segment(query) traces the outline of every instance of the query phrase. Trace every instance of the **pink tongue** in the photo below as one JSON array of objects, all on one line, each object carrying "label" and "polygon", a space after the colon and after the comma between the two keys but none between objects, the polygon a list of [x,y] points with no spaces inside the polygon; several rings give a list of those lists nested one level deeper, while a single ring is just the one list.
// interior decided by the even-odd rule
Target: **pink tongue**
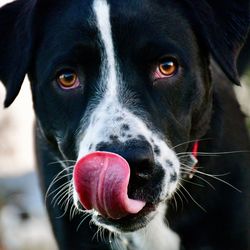
[{"label": "pink tongue", "polygon": [[85,156],[76,163],[73,175],[75,188],[81,203],[86,210],[94,209],[104,216],[114,219],[119,219],[130,214],[135,214],[142,210],[146,203],[145,202],[128,198],[127,192],[130,175],[130,170],[129,165],[125,159],[116,154],[108,152],[95,152]]}]

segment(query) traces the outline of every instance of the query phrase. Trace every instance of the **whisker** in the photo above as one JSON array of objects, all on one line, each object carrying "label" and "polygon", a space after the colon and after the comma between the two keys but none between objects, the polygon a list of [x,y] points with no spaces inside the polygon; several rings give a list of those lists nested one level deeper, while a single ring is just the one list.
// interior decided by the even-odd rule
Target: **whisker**
[{"label": "whisker", "polygon": [[67,182],[69,183],[63,184],[64,185],[56,194],[52,199],[51,203],[54,203],[57,198],[60,197],[62,197],[60,196],[66,192],[64,191],[67,191],[69,187],[70,183],[71,182]]},{"label": "whisker", "polygon": [[102,239],[101,233],[102,227],[98,227],[97,231],[95,233],[92,238],[93,241],[96,237],[97,242],[98,241],[100,241],[99,238],[99,234],[101,239]]},{"label": "whisker", "polygon": [[105,239],[105,229],[103,228],[101,228],[101,232],[100,237],[101,235],[101,241],[103,242],[107,241]]},{"label": "whisker", "polygon": [[[63,164],[64,166],[65,163],[69,163],[74,164],[78,161],[72,160],[59,160],[57,161],[56,161],[48,163],[48,166],[53,165],[59,164]],[[70,166],[73,167],[75,166]]]},{"label": "whisker", "polygon": [[176,212],[178,210],[177,201],[175,196],[175,192],[173,195],[173,197],[175,208]]},{"label": "whisker", "polygon": [[68,210],[68,207],[65,207],[63,214],[57,217],[59,219],[65,216]]},{"label": "whisker", "polygon": [[55,193],[60,192],[60,188],[61,189],[65,186],[69,184],[70,181],[71,183],[71,180],[69,180],[65,183],[64,183],[54,190],[50,192],[47,196],[47,198],[51,196],[51,195]]},{"label": "whisker", "polygon": [[172,149],[176,149],[176,148],[190,143],[195,142],[198,140],[188,140],[190,141],[183,142],[176,145],[170,148]]},{"label": "whisker", "polygon": [[[77,214],[81,214],[80,213],[77,208],[72,201],[72,205],[71,208],[72,206],[71,210],[72,208],[71,221]],[[73,202],[73,197],[72,200]]]},{"label": "whisker", "polygon": [[[214,191],[215,190],[217,189],[208,181],[200,176],[196,175],[194,175],[194,178],[197,178],[201,180],[211,187]],[[184,172],[183,170],[180,171],[186,174],[190,174],[190,171],[189,171],[185,169],[184,168]]]},{"label": "whisker", "polygon": [[181,190],[175,190],[177,191],[173,194],[176,194],[179,198],[181,202],[181,207],[183,211],[184,205],[183,200],[180,194],[178,192]]},{"label": "whisker", "polygon": [[65,211],[68,211],[68,209],[70,205],[70,203],[73,204],[72,206],[71,204],[71,207],[69,211],[70,211],[70,218],[74,218],[72,217],[71,216],[71,210],[73,206],[74,205],[73,200],[73,186],[70,185],[69,188],[68,193],[68,197],[62,205],[65,206]]},{"label": "whisker", "polygon": [[206,209],[201,206],[193,197],[184,186],[180,183],[179,184],[184,190],[194,203],[205,212],[207,212]]},{"label": "whisker", "polygon": [[113,238],[114,246],[112,248],[113,250],[118,249],[125,250],[127,248],[122,241],[122,240],[117,233],[113,233]]},{"label": "whisker", "polygon": [[65,197],[69,196],[68,195],[68,189],[65,189],[64,192],[61,193],[57,198],[58,199],[55,199],[54,203],[54,207],[57,205],[61,207],[62,208],[61,202],[64,200],[65,202]]},{"label": "whisker", "polygon": [[83,211],[79,211],[75,205],[73,199],[74,198],[71,199],[72,201],[71,209],[69,210],[71,210],[70,215],[71,220],[73,220],[73,218],[77,215],[79,215],[83,213]]},{"label": "whisker", "polygon": [[79,224],[76,230],[77,232],[81,226],[87,218],[91,216],[91,214],[86,212],[86,213],[83,214],[83,218]]},{"label": "whisker", "polygon": [[180,178],[181,181],[191,184],[197,186],[204,188],[205,186],[191,181],[187,180],[183,178]]},{"label": "whisker", "polygon": [[[250,153],[250,151],[244,150],[240,150],[238,151],[233,151],[217,152],[200,152],[202,151],[197,152],[197,155],[200,156],[215,156],[228,155],[232,154],[245,153]],[[193,153],[191,152],[181,152],[176,154],[177,156],[181,156],[185,155],[186,156],[191,156],[189,155]]]},{"label": "whisker", "polygon": [[67,169],[64,169],[58,173],[53,179],[50,184],[46,192],[45,197],[45,202],[47,198],[50,191],[50,190],[53,186],[54,185],[59,181],[64,178],[68,177],[70,174],[71,173],[67,173],[64,175],[62,175],[64,171],[67,171]]},{"label": "whisker", "polygon": [[[237,191],[241,193],[242,191],[237,188],[231,184],[224,180],[220,178],[217,178],[221,176],[221,175],[215,175],[210,174],[197,170],[196,169],[196,173],[198,173],[202,175],[207,176],[218,181],[223,183]],[[191,170],[190,167],[184,164],[181,164],[185,167],[187,167],[187,169]],[[231,173],[227,173],[225,174],[222,175],[223,176],[230,174]]]},{"label": "whisker", "polygon": [[190,141],[183,142],[172,147],[171,149],[176,149],[176,148],[184,145],[187,144],[195,142],[199,141],[197,142],[212,140],[208,138],[204,138],[204,139],[188,140]]},{"label": "whisker", "polygon": [[[62,214],[63,215],[61,215],[56,218],[60,219],[65,216],[68,210],[68,206],[65,206],[64,211]],[[69,201],[69,203],[71,199],[68,198]],[[62,205],[61,208],[63,207]],[[68,202],[67,203],[68,205]]]},{"label": "whisker", "polygon": [[74,217],[74,212],[76,207],[75,206],[73,202],[72,203],[71,201],[73,201],[73,200],[71,197],[68,201],[67,206],[67,208],[70,204],[70,202],[71,202],[71,206],[70,206],[69,213],[70,220],[72,220]]},{"label": "whisker", "polygon": [[[182,163],[180,164],[184,167],[180,167],[181,170],[184,170],[188,172],[189,174],[191,170],[192,172],[192,167],[189,166],[189,165]],[[228,173],[218,174],[213,174],[212,176],[216,177],[220,177],[227,176],[231,174],[230,172],[226,172]],[[195,170],[195,172],[206,173],[198,170],[200,169],[205,169],[201,167],[197,167]]]},{"label": "whisker", "polygon": [[[179,194],[180,196],[179,197],[181,198],[181,194],[182,196],[187,203],[189,203],[189,202],[185,195],[180,188],[181,186],[179,182],[180,187],[176,190],[181,193]],[[182,200],[183,199],[181,199],[181,200]]]}]

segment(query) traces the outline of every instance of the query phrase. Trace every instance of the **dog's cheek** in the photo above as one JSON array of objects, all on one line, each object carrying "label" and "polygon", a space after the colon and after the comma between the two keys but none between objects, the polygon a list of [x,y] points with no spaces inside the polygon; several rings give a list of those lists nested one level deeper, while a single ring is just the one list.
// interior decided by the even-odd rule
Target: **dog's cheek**
[{"label": "dog's cheek", "polygon": [[213,102],[212,97],[209,97],[209,99],[203,102],[201,106],[193,112],[191,123],[192,121],[191,137],[194,139],[198,139],[205,135],[209,128],[211,120],[212,114]]}]

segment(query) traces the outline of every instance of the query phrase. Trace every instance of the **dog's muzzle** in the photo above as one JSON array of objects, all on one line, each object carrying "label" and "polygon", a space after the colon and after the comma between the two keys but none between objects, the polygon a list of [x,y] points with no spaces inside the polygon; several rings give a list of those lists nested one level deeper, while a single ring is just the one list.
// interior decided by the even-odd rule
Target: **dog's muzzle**
[{"label": "dog's muzzle", "polygon": [[130,177],[130,167],[128,162],[121,156],[117,154],[108,152],[99,152],[101,151],[88,154],[78,161],[74,170],[74,184],[79,200],[85,209],[89,210],[93,209],[99,212],[104,217],[112,219],[120,219],[130,214],[136,214],[143,209],[147,202],[128,198],[128,188]]}]

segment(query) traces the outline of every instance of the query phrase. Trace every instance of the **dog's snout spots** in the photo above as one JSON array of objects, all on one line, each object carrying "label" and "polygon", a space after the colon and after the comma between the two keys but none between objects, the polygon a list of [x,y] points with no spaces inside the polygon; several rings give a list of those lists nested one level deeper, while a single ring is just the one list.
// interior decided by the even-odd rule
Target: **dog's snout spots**
[{"label": "dog's snout spots", "polygon": [[145,136],[141,135],[139,135],[137,136],[139,140],[143,141],[147,141],[146,140]]},{"label": "dog's snout spots", "polygon": [[129,125],[127,124],[123,124],[121,128],[123,131],[129,131],[130,129]]},{"label": "dog's snout spots", "polygon": [[172,175],[171,173],[170,180],[170,182],[176,182],[178,178],[177,174],[175,171]]},{"label": "dog's snout spots", "polygon": [[119,116],[119,117],[116,118],[116,121],[119,122],[123,120],[123,118]]},{"label": "dog's snout spots", "polygon": [[21,212],[19,216],[21,217],[19,218],[23,221],[26,221],[30,219],[30,216],[28,212],[24,211],[22,212]]},{"label": "dog's snout spots", "polygon": [[[103,110],[101,106],[97,108],[93,116],[97,116],[101,117],[100,121],[87,129],[80,145],[80,149],[78,159],[80,159],[91,151],[103,151],[115,153],[123,157],[128,162],[130,169],[130,178],[128,188],[128,194],[130,198],[145,199],[149,202],[155,202],[166,199],[169,196],[175,191],[178,180],[179,172],[179,162],[174,152],[167,144],[164,137],[160,134],[154,132],[154,128],[148,129],[147,126],[147,120],[144,120],[134,115],[132,112],[118,104],[120,110],[118,113],[114,111],[109,113],[101,112]],[[152,187],[153,183],[157,183],[158,186],[156,191]],[[88,149],[90,144],[94,144],[90,151]],[[149,199],[147,197],[155,197]]]},{"label": "dog's snout spots", "polygon": [[166,160],[166,162],[167,166],[172,168],[173,166],[173,162],[169,160]]},{"label": "dog's snout spots", "polygon": [[160,154],[160,148],[156,145],[154,145],[154,152],[158,157]]},{"label": "dog's snout spots", "polygon": [[120,138],[116,135],[110,135],[110,137],[109,137],[111,141],[116,141]]}]

